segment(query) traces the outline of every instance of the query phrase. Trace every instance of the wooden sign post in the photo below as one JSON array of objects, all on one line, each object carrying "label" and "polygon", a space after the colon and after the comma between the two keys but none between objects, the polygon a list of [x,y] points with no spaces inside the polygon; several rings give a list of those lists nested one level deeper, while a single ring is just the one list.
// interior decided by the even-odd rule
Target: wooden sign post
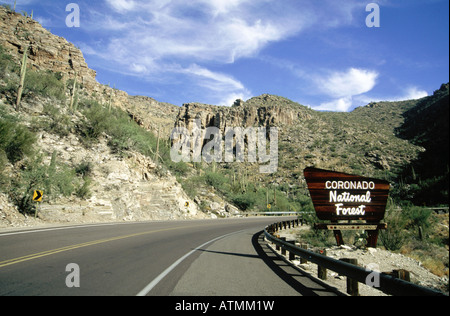
[{"label": "wooden sign post", "polygon": [[386,181],[331,171],[313,168],[305,168],[304,173],[310,194],[316,211],[317,217],[321,220],[330,222],[325,224],[316,224],[315,227],[319,229],[324,229],[333,230],[338,246],[344,243],[341,230],[365,230],[368,234],[367,246],[375,248],[377,243],[379,230],[387,228],[387,224],[380,224],[384,218],[386,206],[390,188],[390,184]]}]

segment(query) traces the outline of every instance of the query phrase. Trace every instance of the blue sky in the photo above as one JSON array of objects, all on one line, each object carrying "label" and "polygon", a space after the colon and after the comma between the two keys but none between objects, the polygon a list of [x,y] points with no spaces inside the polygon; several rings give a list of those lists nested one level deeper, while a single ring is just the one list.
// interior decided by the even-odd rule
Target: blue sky
[{"label": "blue sky", "polygon": [[[191,102],[230,106],[237,97],[245,100],[266,93],[282,96],[319,110],[348,111],[373,101],[413,99],[432,94],[441,84],[449,81],[449,0],[339,0],[132,0],[58,1],[52,0],[17,0],[17,11],[34,11],[34,18],[53,33],[63,37],[82,49],[89,67],[97,71],[97,80],[132,94],[150,96],[159,101],[180,105]],[[66,5],[72,2],[80,7],[80,28],[69,28],[66,24]],[[378,3],[380,10],[380,27],[369,28],[366,24],[367,13],[366,6],[371,3]],[[13,0],[0,2],[12,4]]]}]

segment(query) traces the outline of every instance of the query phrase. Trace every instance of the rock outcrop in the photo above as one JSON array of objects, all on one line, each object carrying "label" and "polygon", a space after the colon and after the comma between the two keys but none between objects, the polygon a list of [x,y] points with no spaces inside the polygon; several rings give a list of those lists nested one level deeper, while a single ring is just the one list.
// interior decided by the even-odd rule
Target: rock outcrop
[{"label": "rock outcrop", "polygon": [[195,120],[200,120],[202,128],[213,127],[218,127],[224,134],[226,127],[277,127],[281,128],[292,125],[311,118],[307,108],[281,97],[266,94],[259,97],[252,98],[246,102],[240,100],[236,100],[235,105],[231,107],[216,106],[197,103],[184,104],[180,110],[176,118],[175,127],[184,127],[191,131],[194,126]]}]

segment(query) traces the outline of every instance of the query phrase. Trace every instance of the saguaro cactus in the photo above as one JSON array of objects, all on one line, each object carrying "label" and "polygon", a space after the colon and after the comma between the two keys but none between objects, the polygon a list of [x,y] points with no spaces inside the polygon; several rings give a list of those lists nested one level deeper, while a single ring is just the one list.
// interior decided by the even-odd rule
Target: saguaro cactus
[{"label": "saguaro cactus", "polygon": [[[69,107],[72,112],[74,109],[74,102],[78,103],[77,102],[77,74],[75,71],[74,80],[74,81],[71,94],[70,101],[70,107]],[[76,104],[75,106],[75,111],[76,109]]]},{"label": "saguaro cactus", "polygon": [[27,46],[24,51],[23,55],[21,71],[20,77],[20,81],[18,91],[16,105],[16,109],[18,112],[20,108],[20,104],[23,92],[26,74],[27,68],[28,49],[29,47]]}]

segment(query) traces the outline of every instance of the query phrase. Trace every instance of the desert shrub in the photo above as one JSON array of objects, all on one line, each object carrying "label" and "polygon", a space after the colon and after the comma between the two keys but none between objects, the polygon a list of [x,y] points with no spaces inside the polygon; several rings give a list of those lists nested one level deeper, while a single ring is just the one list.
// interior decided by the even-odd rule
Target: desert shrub
[{"label": "desert shrub", "polygon": [[90,185],[91,187],[92,182],[91,178],[87,177],[84,177],[83,180],[83,184],[76,189],[75,194],[78,197],[82,199],[87,199],[91,198],[92,194],[90,190]]},{"label": "desert shrub", "polygon": [[98,140],[102,133],[107,131],[110,121],[110,117],[103,109],[100,104],[93,102],[95,103],[89,103],[83,111],[85,117],[82,121],[78,126],[78,132],[82,138],[81,139],[86,146],[90,146],[94,142]]},{"label": "desert shrub", "polygon": [[190,198],[194,199],[198,192],[198,190],[205,182],[205,177],[206,176],[203,175],[199,176],[193,176],[188,179],[186,179],[178,178],[178,180],[181,184],[183,189]]},{"label": "desert shrub", "polygon": [[231,196],[231,200],[236,206],[245,211],[250,209],[254,206],[257,201],[256,196],[250,192],[245,192],[247,193],[238,194]]},{"label": "desert shrub", "polygon": [[169,161],[168,166],[169,169],[173,172],[176,177],[186,177],[190,170],[189,166],[186,163],[182,162],[176,163]]},{"label": "desert shrub", "polygon": [[51,199],[60,196],[69,196],[73,194],[77,185],[78,180],[76,176],[75,171],[67,166],[56,161],[56,152],[55,152],[49,165],[43,164],[43,155],[37,155],[26,160],[24,163],[23,169],[19,175],[11,180],[10,192],[9,193],[12,200],[19,208],[22,213],[30,214],[34,214],[35,210],[35,203],[32,202],[33,190],[43,190],[46,199]]},{"label": "desert shrub", "polygon": [[55,134],[61,137],[65,137],[69,135],[74,127],[74,125],[71,121],[71,116],[61,113],[60,109],[52,104],[48,103],[44,105],[44,109],[43,113],[49,118],[47,119],[40,119],[35,122],[37,128],[42,129],[48,132],[48,133]]},{"label": "desert shrub", "polygon": [[206,173],[206,182],[211,186],[215,187],[215,188],[220,190],[223,188],[224,184],[228,182],[228,179],[223,175],[219,173],[207,172]]},{"label": "desert shrub", "polygon": [[406,224],[406,220],[400,211],[396,211],[389,209],[386,214],[385,220],[388,225],[387,230],[381,230],[379,237],[384,247],[388,250],[393,251],[397,251],[402,248],[406,241],[407,235],[405,231]]},{"label": "desert shrub", "polygon": [[423,234],[427,232],[431,225],[431,217],[432,211],[428,209],[416,206],[410,206],[404,208],[402,213],[406,220],[409,227],[415,229],[420,239],[424,238]]},{"label": "desert shrub", "polygon": [[0,46],[0,79],[6,79],[7,77],[10,73],[14,73],[19,71],[19,65],[15,62],[14,61],[11,55],[7,53],[5,48],[1,45]]},{"label": "desert shrub", "polygon": [[77,175],[84,177],[88,177],[92,174],[93,168],[93,166],[91,162],[87,161],[82,161],[79,165],[75,166],[75,171]]},{"label": "desert shrub", "polygon": [[19,124],[14,118],[6,116],[7,117],[0,117],[0,150],[4,152],[9,161],[13,164],[23,159],[27,155],[31,154],[33,150],[32,146],[35,141],[35,135],[29,131],[26,127]]},{"label": "desert shrub", "polygon": [[53,97],[59,100],[65,100],[65,85],[63,81],[60,73],[56,73],[49,71],[37,71],[29,70],[26,75],[25,80],[24,94],[32,93],[46,97]]}]

